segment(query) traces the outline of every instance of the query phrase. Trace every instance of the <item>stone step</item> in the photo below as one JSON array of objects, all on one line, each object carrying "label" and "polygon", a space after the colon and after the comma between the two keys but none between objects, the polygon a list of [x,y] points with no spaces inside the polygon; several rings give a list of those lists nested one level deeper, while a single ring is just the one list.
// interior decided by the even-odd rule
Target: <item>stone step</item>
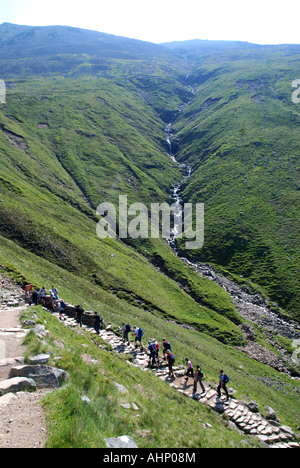
[{"label": "stone step", "polygon": [[14,377],[16,378],[11,378],[0,382],[0,396],[2,396],[8,393],[16,393],[22,391],[35,391],[37,387],[35,382],[33,379],[24,377]]}]

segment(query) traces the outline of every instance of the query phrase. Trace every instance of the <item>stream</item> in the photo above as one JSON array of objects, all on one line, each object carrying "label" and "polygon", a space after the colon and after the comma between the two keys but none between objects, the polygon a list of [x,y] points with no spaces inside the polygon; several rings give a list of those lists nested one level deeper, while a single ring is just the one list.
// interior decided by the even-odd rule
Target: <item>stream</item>
[{"label": "stream", "polygon": [[[173,153],[172,146],[172,124],[178,115],[176,114],[172,121],[166,126],[165,131],[167,136],[166,140],[168,145],[168,153],[171,160],[177,164],[182,170],[185,175],[181,181],[171,187],[171,198],[175,205],[175,209],[173,213],[174,219],[173,223],[174,225],[171,230],[170,239],[168,239],[168,243],[177,255],[176,237],[180,234],[181,230],[179,226],[182,226],[182,213],[183,215],[182,205],[183,201],[180,194],[183,184],[191,177],[192,173],[192,167],[184,163],[179,163],[176,159]],[[183,106],[177,111],[181,113]]]},{"label": "stream", "polygon": [[[208,265],[200,262],[194,263],[186,258],[178,256],[178,251],[176,242],[176,238],[182,231],[178,228],[182,222],[183,202],[181,195],[181,190],[183,185],[192,175],[193,171],[192,167],[185,163],[178,162],[173,152],[172,145],[172,125],[182,110],[188,103],[179,108],[177,113],[169,124],[165,127],[166,140],[168,147],[168,154],[172,161],[178,165],[185,174],[182,180],[178,183],[172,186],[170,190],[172,199],[176,206],[173,225],[168,243],[182,262],[188,265],[199,274],[204,277],[219,284],[232,298],[235,305],[240,314],[244,319],[262,327],[265,331],[270,342],[277,347],[277,343],[273,340],[273,336],[277,334],[295,341],[300,339],[300,326],[294,321],[283,318],[278,307],[272,311],[265,298],[261,297],[258,293],[254,293],[245,286],[241,286],[226,277],[218,274]],[[279,347],[281,359],[272,353],[265,352],[253,342],[255,334],[250,339],[249,328],[244,333],[246,338],[250,340],[250,348],[247,352],[251,357],[278,369],[284,372],[289,373],[282,362],[290,362],[290,357]]]}]

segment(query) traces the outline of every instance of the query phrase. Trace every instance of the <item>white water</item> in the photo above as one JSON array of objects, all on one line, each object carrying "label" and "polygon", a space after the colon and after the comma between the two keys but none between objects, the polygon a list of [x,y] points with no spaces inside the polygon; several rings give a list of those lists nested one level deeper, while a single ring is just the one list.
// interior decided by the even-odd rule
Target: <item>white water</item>
[{"label": "white water", "polygon": [[[171,231],[171,235],[168,241],[170,246],[177,252],[176,243],[176,239],[182,231],[182,213],[183,215],[182,205],[183,201],[180,194],[182,186],[192,175],[192,167],[184,163],[179,163],[173,153],[172,146],[172,135],[171,131],[172,127],[172,124],[176,118],[176,115],[166,127],[165,132],[167,136],[166,140],[168,145],[168,153],[171,160],[177,164],[182,169],[187,173],[182,180],[171,188],[171,197],[174,201],[176,207],[174,211],[174,225]],[[182,108],[181,106],[178,112],[181,112]]]}]

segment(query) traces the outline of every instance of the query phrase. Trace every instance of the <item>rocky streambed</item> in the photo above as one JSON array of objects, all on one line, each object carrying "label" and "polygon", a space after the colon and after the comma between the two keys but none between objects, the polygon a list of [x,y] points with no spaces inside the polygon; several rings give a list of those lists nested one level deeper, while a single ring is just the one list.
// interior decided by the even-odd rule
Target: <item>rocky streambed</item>
[{"label": "rocky streambed", "polygon": [[[248,356],[274,368],[280,372],[286,373],[294,377],[299,378],[299,371],[300,367],[298,358],[294,363],[290,354],[288,354],[285,348],[281,346],[276,337],[278,335],[291,340],[296,346],[300,345],[300,326],[295,321],[286,319],[281,313],[278,307],[271,308],[267,300],[257,293],[253,293],[245,286],[240,285],[226,277],[215,272],[209,265],[201,263],[193,263],[184,257],[180,259],[187,264],[202,276],[215,282],[229,293],[241,317],[246,320],[240,327],[243,332],[248,344],[243,347],[238,348],[248,354]],[[262,332],[273,351],[259,344],[256,339],[258,332]]]}]

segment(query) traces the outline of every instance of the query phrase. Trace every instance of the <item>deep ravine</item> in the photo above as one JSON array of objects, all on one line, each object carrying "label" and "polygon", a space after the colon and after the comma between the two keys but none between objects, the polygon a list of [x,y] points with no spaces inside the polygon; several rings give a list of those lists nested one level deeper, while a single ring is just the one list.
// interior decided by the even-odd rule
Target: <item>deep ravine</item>
[{"label": "deep ravine", "polygon": [[[173,226],[168,243],[180,260],[202,276],[220,285],[232,298],[235,305],[241,316],[244,319],[262,328],[270,341],[276,345],[272,339],[273,334],[278,335],[295,341],[300,339],[300,327],[296,322],[283,318],[278,307],[271,308],[266,299],[261,296],[257,293],[250,291],[246,286],[241,286],[233,281],[215,272],[212,267],[206,264],[199,262],[194,263],[184,257],[179,257],[176,240],[181,231],[179,227],[182,222],[183,206],[184,201],[181,197],[181,190],[184,183],[192,176],[193,168],[186,163],[182,163],[178,162],[173,152],[172,141],[173,136],[172,129],[172,125],[180,113],[187,104],[181,106],[171,121],[165,128],[167,147],[168,145],[168,153],[173,162],[179,165],[184,175],[183,179],[178,183],[172,186],[170,190],[171,195],[174,205],[174,219]],[[290,362],[291,358],[282,351],[281,358],[286,362]],[[283,371],[288,373],[285,367],[282,364]],[[269,365],[274,367],[269,357]],[[280,360],[279,367],[282,365]]]}]

